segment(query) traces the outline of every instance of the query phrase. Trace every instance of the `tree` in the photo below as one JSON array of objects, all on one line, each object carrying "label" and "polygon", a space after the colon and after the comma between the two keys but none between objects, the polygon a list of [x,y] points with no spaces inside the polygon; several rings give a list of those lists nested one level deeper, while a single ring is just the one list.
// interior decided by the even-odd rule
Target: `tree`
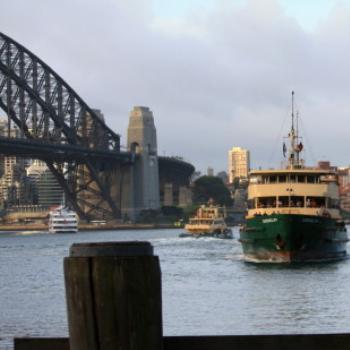
[{"label": "tree", "polygon": [[194,203],[199,204],[206,204],[212,198],[216,204],[220,205],[231,206],[233,202],[232,198],[230,196],[230,192],[224,184],[221,178],[212,176],[203,176],[199,178],[194,182],[193,191],[193,199]]},{"label": "tree", "polygon": [[165,216],[169,216],[173,217],[178,220],[179,219],[183,217],[184,211],[183,209],[175,206],[163,206],[161,209],[162,214]]}]

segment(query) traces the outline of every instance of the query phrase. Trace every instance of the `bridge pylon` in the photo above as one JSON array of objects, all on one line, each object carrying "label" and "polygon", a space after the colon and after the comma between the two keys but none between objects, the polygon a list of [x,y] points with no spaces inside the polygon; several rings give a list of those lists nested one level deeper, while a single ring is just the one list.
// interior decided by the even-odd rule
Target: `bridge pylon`
[{"label": "bridge pylon", "polygon": [[129,193],[131,206],[124,209],[129,217],[135,218],[142,210],[152,209],[156,210],[160,208],[159,175],[159,170],[157,150],[157,141],[156,130],[152,111],[147,107],[139,106],[135,106],[130,113],[128,130],[127,143],[128,151],[132,153],[135,157],[134,164],[129,175]]}]

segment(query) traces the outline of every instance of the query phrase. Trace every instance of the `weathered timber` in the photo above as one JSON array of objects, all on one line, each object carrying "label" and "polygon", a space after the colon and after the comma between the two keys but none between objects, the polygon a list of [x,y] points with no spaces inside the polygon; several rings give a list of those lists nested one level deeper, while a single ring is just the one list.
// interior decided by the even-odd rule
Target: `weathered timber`
[{"label": "weathered timber", "polygon": [[344,350],[350,348],[350,334],[307,334],[303,335],[300,334],[296,335],[253,335],[231,336],[195,336],[173,337],[164,337],[164,350],[258,350],[335,350]]},{"label": "weathered timber", "polygon": [[69,343],[69,338],[14,338],[14,349],[17,350],[70,350]]},{"label": "weathered timber", "polygon": [[[350,348],[350,334],[305,334],[303,335],[253,335],[231,336],[178,336],[164,337],[164,350],[257,350],[315,350],[344,350]],[[51,338],[53,339],[39,338],[25,338],[21,339],[15,339],[15,350],[69,350],[69,342],[68,338],[63,339]]]},{"label": "weathered timber", "polygon": [[70,251],[70,256],[64,259],[64,264],[70,343],[70,350],[162,350],[162,334],[161,279],[160,265],[158,257],[153,255],[153,247],[147,242],[106,242],[104,243],[87,243],[73,244]]}]

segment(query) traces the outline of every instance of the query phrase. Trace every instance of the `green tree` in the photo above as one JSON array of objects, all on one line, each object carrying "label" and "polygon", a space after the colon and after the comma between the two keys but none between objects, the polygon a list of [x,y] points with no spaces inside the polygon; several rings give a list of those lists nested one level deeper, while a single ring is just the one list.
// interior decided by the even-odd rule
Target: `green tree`
[{"label": "green tree", "polygon": [[199,204],[203,204],[207,203],[211,199],[213,199],[214,203],[220,205],[231,206],[233,202],[229,191],[223,182],[221,178],[212,176],[203,176],[199,178],[194,182],[193,193],[193,197],[194,203]]},{"label": "green tree", "polygon": [[161,209],[161,211],[164,216],[168,216],[173,217],[177,220],[183,217],[184,213],[184,210],[181,208],[174,206],[163,206]]}]

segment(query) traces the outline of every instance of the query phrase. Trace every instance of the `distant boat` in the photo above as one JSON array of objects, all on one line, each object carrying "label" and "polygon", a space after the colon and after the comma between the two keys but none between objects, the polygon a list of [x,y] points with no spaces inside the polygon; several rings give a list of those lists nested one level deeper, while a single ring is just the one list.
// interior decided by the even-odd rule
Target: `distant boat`
[{"label": "distant boat", "polygon": [[49,233],[74,233],[78,232],[78,223],[77,214],[73,211],[65,207],[61,206],[49,212]]},{"label": "distant boat", "polygon": [[197,211],[196,215],[190,219],[188,223],[184,226],[187,233],[180,234],[180,237],[212,237],[226,239],[232,239],[232,232],[227,226],[225,222],[225,208],[217,206],[206,206],[202,205]]}]

